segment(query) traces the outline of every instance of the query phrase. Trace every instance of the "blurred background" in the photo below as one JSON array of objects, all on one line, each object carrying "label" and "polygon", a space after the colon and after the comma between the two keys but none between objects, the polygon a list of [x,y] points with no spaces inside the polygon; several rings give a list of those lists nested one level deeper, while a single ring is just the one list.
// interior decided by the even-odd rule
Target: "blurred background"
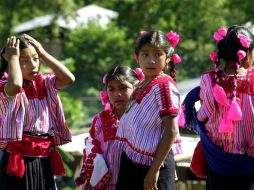
[{"label": "blurred background", "polygon": [[[161,30],[166,33],[171,30],[178,32],[181,37],[179,45],[175,51],[182,57],[183,62],[176,66],[177,74],[176,78],[179,85],[180,92],[184,95],[193,87],[198,85],[199,76],[205,71],[214,68],[209,58],[209,53],[215,50],[215,42],[212,34],[221,26],[228,27],[235,24],[249,26],[252,30],[252,23],[254,23],[254,5],[252,0],[134,0],[37,0],[0,0],[0,41],[1,47],[5,46],[6,37],[26,33],[32,36],[42,43],[45,49],[64,63],[76,75],[76,83],[60,93],[64,106],[66,118],[73,135],[73,140],[76,144],[71,144],[61,149],[68,175],[64,178],[56,178],[58,189],[76,189],[73,178],[79,166],[81,156],[81,152],[84,147],[83,140],[87,133],[92,117],[103,108],[99,100],[99,91],[103,89],[102,80],[103,75],[111,68],[116,65],[127,65],[133,68],[139,67],[133,59],[135,40],[139,35],[139,31],[146,30]],[[185,172],[179,171],[179,182],[184,181],[183,185],[178,185],[178,189],[203,189],[202,182]],[[186,139],[186,146],[191,145],[196,139]],[[183,161],[179,166],[188,167],[188,162]],[[187,131],[185,136],[196,137]],[[46,67],[42,67],[43,72],[48,69]],[[194,183],[193,179],[199,181]],[[189,180],[193,182],[185,182]]]}]

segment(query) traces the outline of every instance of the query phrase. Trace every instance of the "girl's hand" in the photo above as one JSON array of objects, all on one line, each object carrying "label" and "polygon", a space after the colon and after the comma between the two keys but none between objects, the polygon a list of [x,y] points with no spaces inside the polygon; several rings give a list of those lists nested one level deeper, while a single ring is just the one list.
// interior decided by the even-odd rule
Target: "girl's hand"
[{"label": "girl's hand", "polygon": [[3,56],[6,60],[9,63],[11,59],[19,59],[20,54],[19,45],[20,41],[15,36],[11,36],[11,37],[7,39],[5,50],[5,54],[4,52]]},{"label": "girl's hand", "polygon": [[45,53],[45,51],[41,44],[39,43],[41,42],[39,42],[32,37],[26,34],[24,34],[25,39],[34,47],[40,57],[41,56]]},{"label": "girl's hand", "polygon": [[151,168],[150,168],[144,180],[144,190],[158,190],[157,184],[159,175],[159,171],[155,172],[152,171]]}]

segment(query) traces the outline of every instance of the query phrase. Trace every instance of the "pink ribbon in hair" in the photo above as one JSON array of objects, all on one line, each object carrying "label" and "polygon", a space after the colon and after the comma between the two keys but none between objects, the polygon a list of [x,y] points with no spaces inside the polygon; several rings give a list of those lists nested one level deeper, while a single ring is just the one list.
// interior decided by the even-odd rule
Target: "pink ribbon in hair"
[{"label": "pink ribbon in hair", "polygon": [[238,34],[237,36],[240,41],[240,43],[241,43],[243,47],[249,48],[250,46],[251,40],[249,38],[242,34]]},{"label": "pink ribbon in hair", "polygon": [[172,57],[172,61],[175,63],[180,63],[182,60],[178,54],[173,54]]},{"label": "pink ribbon in hair", "polygon": [[147,33],[146,31],[140,31],[140,34],[141,36]]},{"label": "pink ribbon in hair", "polygon": [[166,35],[168,39],[172,46],[172,47],[176,47],[179,42],[180,38],[180,36],[175,32],[171,31],[166,34]]},{"label": "pink ribbon in hair", "polygon": [[105,74],[103,77],[103,84],[106,84],[108,74]]},{"label": "pink ribbon in hair", "polygon": [[246,56],[246,52],[242,50],[239,50],[237,53],[239,61],[242,61]]},{"label": "pink ribbon in hair", "polygon": [[136,68],[135,71],[136,75],[137,74],[140,81],[143,81],[145,77],[141,69],[142,68]]},{"label": "pink ribbon in hair", "polygon": [[105,91],[100,91],[100,99],[102,103],[105,107],[104,109],[106,109],[104,110],[110,109],[110,104],[108,98],[107,92]]},{"label": "pink ribbon in hair", "polygon": [[220,28],[215,32],[213,36],[214,38],[217,42],[221,40],[225,37],[227,33],[227,29],[226,29],[223,27]]},{"label": "pink ribbon in hair", "polygon": [[213,62],[217,62],[218,60],[218,54],[216,52],[212,52],[210,55],[210,60]]}]

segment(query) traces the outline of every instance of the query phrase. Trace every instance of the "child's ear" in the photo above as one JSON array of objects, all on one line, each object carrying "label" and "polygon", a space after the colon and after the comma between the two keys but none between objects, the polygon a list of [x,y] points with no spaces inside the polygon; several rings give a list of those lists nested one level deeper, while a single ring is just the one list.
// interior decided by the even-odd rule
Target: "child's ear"
[{"label": "child's ear", "polygon": [[168,65],[170,61],[170,58],[167,58],[166,61],[167,66]]}]

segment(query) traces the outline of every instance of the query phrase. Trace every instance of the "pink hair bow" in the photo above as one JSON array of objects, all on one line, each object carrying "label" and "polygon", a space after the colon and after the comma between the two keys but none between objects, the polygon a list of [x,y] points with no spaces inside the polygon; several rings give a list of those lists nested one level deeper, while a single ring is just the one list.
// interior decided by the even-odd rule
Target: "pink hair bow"
[{"label": "pink hair bow", "polygon": [[240,43],[241,43],[243,47],[249,48],[250,46],[251,40],[249,38],[242,34],[238,34],[237,36],[240,41]]},{"label": "pink hair bow", "polygon": [[100,91],[100,99],[102,103],[105,107],[105,110],[110,109],[110,104],[108,98],[107,92],[105,91]]},{"label": "pink hair bow", "polygon": [[217,62],[218,60],[218,54],[216,52],[212,52],[210,55],[210,58],[212,62]]},{"label": "pink hair bow", "polygon": [[223,27],[220,28],[215,32],[213,36],[214,38],[217,42],[221,40],[225,37],[227,33],[227,29],[226,29]]},{"label": "pink hair bow", "polygon": [[103,84],[106,84],[108,74],[106,73],[103,77]]},{"label": "pink hair bow", "polygon": [[147,33],[146,31],[140,31],[140,34],[141,36]]},{"label": "pink hair bow", "polygon": [[240,61],[242,61],[246,56],[246,52],[242,50],[239,50],[237,53],[239,60]]},{"label": "pink hair bow", "polygon": [[182,60],[178,54],[173,54],[172,57],[172,61],[175,63],[180,63]]},{"label": "pink hair bow", "polygon": [[168,39],[172,46],[172,47],[176,47],[179,42],[180,38],[180,36],[175,32],[172,31],[168,32],[166,36],[167,36]]},{"label": "pink hair bow", "polygon": [[143,81],[145,77],[141,69],[142,68],[136,68],[135,71],[136,75],[137,74],[140,81]]}]

